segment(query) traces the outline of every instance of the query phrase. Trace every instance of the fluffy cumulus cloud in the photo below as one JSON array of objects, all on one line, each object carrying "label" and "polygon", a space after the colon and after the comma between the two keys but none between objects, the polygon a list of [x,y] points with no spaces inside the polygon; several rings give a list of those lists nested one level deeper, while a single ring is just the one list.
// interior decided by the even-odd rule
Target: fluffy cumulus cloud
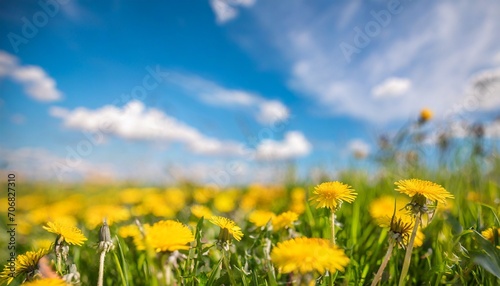
[{"label": "fluffy cumulus cloud", "polygon": [[80,107],[73,110],[57,107],[52,107],[49,112],[53,117],[61,118],[65,127],[72,129],[99,134],[103,137],[113,135],[123,139],[132,140],[160,141],[170,143],[179,143],[185,146],[192,152],[196,154],[238,157],[249,161],[254,158],[265,160],[284,160],[308,155],[312,148],[305,136],[300,131],[291,131],[286,133],[283,140],[279,141],[267,139],[259,143],[255,149],[248,149],[242,143],[210,137],[203,134],[198,130],[166,114],[162,111],[154,108],[146,108],[141,101],[132,101],[121,108],[110,105],[94,110]]},{"label": "fluffy cumulus cloud", "polygon": [[375,86],[372,90],[372,96],[375,98],[387,98],[398,97],[404,94],[409,90],[411,86],[411,82],[409,79],[403,78],[392,77],[387,79],[378,85]]},{"label": "fluffy cumulus cloud", "polygon": [[290,115],[289,109],[281,102],[277,100],[271,100],[264,98],[259,95],[252,92],[242,90],[225,88],[213,82],[197,76],[174,72],[170,72],[167,79],[172,83],[180,86],[191,95],[208,104],[233,109],[241,109],[252,112],[257,121],[263,124],[270,124],[287,120]]},{"label": "fluffy cumulus cloud", "polygon": [[22,85],[26,94],[36,100],[49,102],[58,100],[62,98],[62,93],[57,89],[55,80],[48,75],[40,66],[20,65],[18,58],[4,51],[0,51],[0,77],[8,77]]},{"label": "fluffy cumulus cloud", "polygon": [[250,7],[255,4],[256,0],[210,0],[210,5],[215,14],[217,23],[223,24],[234,19],[238,16],[238,7]]},{"label": "fluffy cumulus cloud", "polygon": [[257,119],[261,122],[265,124],[271,124],[275,122],[278,122],[287,120],[289,116],[289,111],[285,105],[278,101],[273,100],[271,101],[262,101],[258,106],[259,110],[257,115]]},{"label": "fluffy cumulus cloud", "polygon": [[[296,1],[292,6],[273,1],[261,2],[251,10],[256,21],[256,31],[245,34],[246,38],[241,41],[242,46],[264,62],[268,62],[270,56],[280,57],[281,61],[276,61],[288,76],[288,86],[298,94],[312,99],[319,109],[336,116],[342,115],[377,123],[385,123],[417,116],[420,109],[427,106],[438,116],[443,114],[455,103],[467,98],[467,81],[473,74],[483,70],[498,68],[498,49],[500,39],[494,36],[500,28],[500,2],[492,0],[474,3],[465,0],[433,2],[430,6],[428,2],[410,1],[402,2],[395,13],[389,12],[387,2],[374,2],[364,5],[334,3],[321,5],[311,5],[306,1]],[[265,50],[247,45],[249,40],[268,41],[274,50]],[[488,106],[480,105],[482,109],[500,109],[500,101],[490,101]],[[354,52],[347,54],[341,49],[343,43],[352,46]]]},{"label": "fluffy cumulus cloud", "polygon": [[303,156],[307,155],[311,152],[312,148],[310,143],[301,132],[295,131],[291,131],[286,133],[283,140],[281,141],[272,140],[272,139],[263,140],[256,150],[256,155],[257,159],[264,160],[281,160],[294,158]]},{"label": "fluffy cumulus cloud", "polygon": [[192,151],[196,153],[210,155],[232,155],[241,153],[242,144],[230,141],[223,141],[203,135],[200,131],[168,115],[157,109],[151,108],[147,109],[141,101],[131,101],[122,108],[110,105],[95,110],[91,110],[81,107],[71,111],[66,109],[55,107],[51,108],[50,112],[52,116],[61,118],[66,127],[91,132],[98,132],[105,134],[114,135],[125,139],[138,140],[159,140],[167,142],[181,143],[186,146]]}]

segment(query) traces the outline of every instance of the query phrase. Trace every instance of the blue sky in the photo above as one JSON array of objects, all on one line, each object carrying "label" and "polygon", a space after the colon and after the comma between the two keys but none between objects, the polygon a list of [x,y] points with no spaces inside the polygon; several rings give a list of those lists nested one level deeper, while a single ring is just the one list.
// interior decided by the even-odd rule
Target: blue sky
[{"label": "blue sky", "polygon": [[[500,79],[500,2],[492,0],[478,1],[282,1],[272,0],[148,1],[42,1],[3,1],[0,13],[0,104],[2,168],[18,172],[28,178],[65,180],[107,178],[168,182],[185,178],[223,185],[252,181],[280,181],[288,162],[295,162],[302,176],[311,176],[318,168],[330,174],[353,164],[365,164],[352,160],[352,151],[374,152],[378,134],[392,132],[405,123],[416,119],[421,108],[430,108],[436,115],[434,126],[446,126],[457,117],[491,122],[500,109],[499,83]],[[496,121],[487,126],[487,137],[499,137],[500,124]],[[475,86],[486,82],[489,88],[479,98]]]}]

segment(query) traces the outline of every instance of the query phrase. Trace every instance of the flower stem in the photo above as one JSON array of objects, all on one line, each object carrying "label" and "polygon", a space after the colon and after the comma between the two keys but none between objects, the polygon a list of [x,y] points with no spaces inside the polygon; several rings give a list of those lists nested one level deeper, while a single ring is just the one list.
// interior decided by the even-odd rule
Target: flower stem
[{"label": "flower stem", "polygon": [[390,241],[389,243],[389,247],[380,267],[373,281],[372,282],[371,286],[373,286],[377,285],[380,280],[381,280],[383,272],[387,265],[392,253],[394,245],[394,242]]},{"label": "flower stem", "polygon": [[167,253],[162,252],[159,257],[161,271],[162,271],[164,281],[165,285],[169,286],[172,285],[172,270],[171,265],[168,258]]},{"label": "flower stem", "polygon": [[332,211],[331,216],[331,240],[334,246],[336,244],[335,233],[335,213],[336,212]]},{"label": "flower stem", "polygon": [[104,265],[106,252],[104,249],[101,253],[99,263],[99,267],[98,284],[96,285],[101,286],[103,285],[104,267]]},{"label": "flower stem", "polygon": [[405,284],[405,279],[409,269],[409,265],[411,260],[412,251],[414,243],[418,228],[420,223],[421,217],[418,215],[416,218],[415,224],[406,252],[403,265],[399,282],[399,286],[404,286]]},{"label": "flower stem", "polygon": [[229,251],[223,251],[223,263],[225,267],[228,274],[228,276],[230,280],[231,285],[237,285],[236,281],[232,274],[230,267],[229,262],[230,261],[228,256],[230,255]]},{"label": "flower stem", "polygon": [[171,285],[172,283],[172,271],[170,263],[167,262],[164,267],[165,271],[166,286],[167,285]]},{"label": "flower stem", "polygon": [[62,276],[63,273],[62,272],[61,255],[61,253],[60,252],[56,252],[56,270],[58,274]]}]

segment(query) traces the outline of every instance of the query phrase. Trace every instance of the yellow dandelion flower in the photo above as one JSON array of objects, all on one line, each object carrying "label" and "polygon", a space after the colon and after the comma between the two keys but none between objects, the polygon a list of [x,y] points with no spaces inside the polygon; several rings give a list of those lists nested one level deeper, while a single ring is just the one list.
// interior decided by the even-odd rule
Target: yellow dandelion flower
[{"label": "yellow dandelion flower", "polygon": [[315,238],[297,238],[278,243],[271,253],[271,259],[274,265],[276,265],[280,272],[285,273],[291,273],[289,272],[304,274],[316,271],[320,273],[325,273],[328,269],[332,274],[338,270],[343,271],[350,260],[341,249],[331,244],[328,240]]},{"label": "yellow dandelion flower", "polygon": [[356,199],[357,193],[349,185],[336,181],[332,182],[325,182],[315,187],[313,194],[315,195],[309,200],[316,204],[316,208],[328,208],[334,211],[338,208],[343,201],[351,203]]},{"label": "yellow dandelion flower", "polygon": [[[171,220],[164,220],[156,223],[151,226],[145,224],[146,243],[152,247],[156,252],[162,252],[180,250],[186,250],[191,247],[187,244],[194,241],[194,236],[190,229],[185,225],[179,222]],[[141,250],[145,248],[139,247],[137,248]]]},{"label": "yellow dandelion flower", "polygon": [[273,220],[276,216],[273,212],[262,210],[257,210],[252,212],[249,216],[249,221],[255,225],[255,226],[260,227],[267,225],[268,222]]},{"label": "yellow dandelion flower", "polygon": [[498,237],[500,237],[500,228],[496,228],[492,227],[481,232],[482,236],[491,242],[494,243],[495,235],[495,229]]},{"label": "yellow dandelion flower", "polygon": [[187,198],[187,193],[177,188],[170,188],[165,191],[164,196],[165,196],[165,200],[168,204],[170,209],[175,213],[183,209],[186,204]]},{"label": "yellow dandelion flower", "polygon": [[166,196],[160,194],[155,192],[149,192],[147,197],[144,198],[142,203],[132,208],[132,213],[136,216],[142,216],[146,215],[151,214],[158,217],[163,217],[170,218],[175,216],[176,212],[169,206],[169,202],[166,200]]},{"label": "yellow dandelion flower", "polygon": [[133,224],[129,225],[123,226],[118,229],[118,235],[123,238],[140,236],[141,234],[139,229],[137,225]]},{"label": "yellow dandelion flower", "polygon": [[431,110],[427,108],[423,108],[420,113],[419,120],[420,123],[424,123],[428,121],[433,118],[433,114],[432,110]]},{"label": "yellow dandelion flower", "polygon": [[212,216],[212,212],[211,211],[208,207],[200,205],[193,205],[191,208],[191,212],[195,217],[199,218],[203,217],[208,218]]},{"label": "yellow dandelion flower", "polygon": [[26,286],[65,286],[67,285],[65,281],[60,278],[42,278],[44,279],[39,279],[31,281],[31,282],[24,283],[21,285]]},{"label": "yellow dandelion flower", "polygon": [[[220,234],[227,232],[227,234],[232,236],[233,237],[238,241],[240,241],[243,236],[243,234],[240,227],[236,225],[237,224],[233,221],[227,218],[218,216],[213,216],[208,220],[212,223],[220,227],[221,229]],[[228,240],[228,238],[224,236],[223,240]],[[221,240],[221,236],[219,234],[219,240]]]},{"label": "yellow dandelion flower", "polygon": [[274,218],[272,222],[273,224],[273,229],[276,230],[293,227],[294,222],[298,220],[298,214],[294,212],[290,211],[288,211],[279,215],[275,218]]},{"label": "yellow dandelion flower", "polygon": [[22,235],[27,236],[31,233],[34,225],[30,220],[26,214],[20,216],[22,217],[17,223],[17,233]]},{"label": "yellow dandelion flower", "polygon": [[131,205],[136,204],[141,202],[145,195],[145,191],[144,193],[141,189],[133,188],[128,188],[119,192],[118,195],[122,203]]},{"label": "yellow dandelion flower", "polygon": [[62,207],[56,207],[52,206],[44,206],[33,210],[27,213],[28,219],[35,225],[42,224],[48,221],[54,221],[56,220],[62,223],[67,224],[76,225],[77,223],[75,216],[78,212],[74,214],[70,214]]},{"label": "yellow dandelion flower", "polygon": [[247,192],[243,196],[239,205],[239,208],[245,211],[249,211],[256,208],[258,206],[259,209],[272,209],[273,204],[280,202],[280,200],[285,194],[284,189],[281,187],[264,186],[256,184],[249,186]]},{"label": "yellow dandelion flower", "polygon": [[31,243],[34,249],[38,249],[42,248],[49,249],[51,248],[54,241],[53,239],[33,239]]},{"label": "yellow dandelion flower", "polygon": [[236,190],[232,190],[230,191],[226,191],[218,193],[215,197],[213,202],[216,210],[222,213],[227,213],[233,211],[236,207],[236,201],[238,196],[238,192]]},{"label": "yellow dandelion flower", "polygon": [[441,203],[446,203],[446,199],[450,198],[451,199],[455,197],[451,194],[440,185],[432,182],[418,179],[409,179],[407,180],[401,180],[395,183],[396,187],[397,185],[396,191],[406,194],[411,197],[418,196],[422,196],[429,200],[434,201]]},{"label": "yellow dandelion flower", "polygon": [[469,191],[467,194],[467,200],[469,201],[476,202],[480,202],[481,200],[481,195],[477,192],[473,191]]},{"label": "yellow dandelion flower", "polygon": [[193,197],[194,201],[200,204],[204,204],[208,202],[213,198],[215,194],[215,190],[213,188],[209,188],[207,187],[205,188],[199,188],[194,190]]},{"label": "yellow dandelion flower", "polygon": [[46,202],[47,197],[46,195],[38,194],[32,194],[28,195],[22,196],[18,198],[18,206],[16,206],[16,208],[22,211],[29,211],[33,209],[33,206],[37,206],[44,205]]},{"label": "yellow dandelion flower", "polygon": [[290,210],[298,214],[301,214],[305,212],[306,206],[305,201],[306,203],[306,193],[304,189],[302,188],[294,188],[291,193],[291,201]]},{"label": "yellow dandelion flower", "polygon": [[[371,202],[368,209],[370,216],[375,220],[386,217],[392,217],[394,212],[394,208],[396,208],[396,215],[402,215],[408,212],[403,208],[409,203],[409,199],[400,197],[395,198],[391,196],[383,196],[376,199]],[[396,207],[395,205],[396,202]]]},{"label": "yellow dandelion flower", "polygon": [[111,225],[117,222],[125,221],[130,218],[130,213],[128,209],[123,206],[116,205],[112,204],[107,204],[103,205],[95,205],[88,208],[85,213],[85,222],[88,229],[94,229],[101,225],[103,218],[106,218],[108,225]]},{"label": "yellow dandelion flower", "polygon": [[0,274],[0,282],[10,284],[14,278],[20,275],[26,275],[30,277],[35,274],[35,272],[38,268],[38,263],[40,259],[49,253],[49,249],[40,249],[37,251],[29,251],[23,254],[18,255],[14,261],[10,261],[5,265],[3,270]]},{"label": "yellow dandelion flower", "polygon": [[47,222],[47,226],[43,226],[44,229],[52,233],[59,235],[62,240],[67,242],[68,244],[81,246],[87,239],[83,234],[80,229],[76,227],[62,224],[57,222]]},{"label": "yellow dandelion flower", "polygon": [[131,225],[123,226],[118,229],[118,235],[123,238],[132,238],[134,244],[138,250],[145,250],[146,248],[145,242],[149,244],[149,239],[146,235],[146,233],[150,230],[151,226],[152,225],[146,224],[142,225],[142,228],[144,232],[144,235],[136,224],[132,224]]}]

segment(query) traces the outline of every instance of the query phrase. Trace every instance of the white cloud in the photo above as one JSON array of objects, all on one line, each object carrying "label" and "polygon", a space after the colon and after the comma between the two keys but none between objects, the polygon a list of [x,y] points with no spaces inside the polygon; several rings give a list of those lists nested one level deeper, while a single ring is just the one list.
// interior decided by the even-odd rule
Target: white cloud
[{"label": "white cloud", "polygon": [[383,98],[398,97],[406,93],[411,87],[411,80],[404,78],[390,77],[378,85],[374,86],[372,90],[372,96],[375,98]]},{"label": "white cloud", "polygon": [[[81,107],[71,110],[53,106],[49,111],[50,115],[62,119],[65,127],[78,130],[104,135],[112,135],[129,140],[135,140],[156,141],[170,143],[180,143],[194,153],[208,155],[237,157],[248,160],[255,158],[265,160],[280,160],[301,157],[309,154],[312,148],[310,144],[301,132],[295,131],[286,133],[283,141],[264,140],[257,146],[255,150],[246,148],[243,143],[227,140],[222,140],[206,136],[196,129],[154,108],[146,108],[141,101],[131,101],[122,108],[109,105],[93,110]],[[271,103],[269,109],[280,109]]]},{"label": "white cloud", "polygon": [[54,101],[58,100],[62,97],[61,92],[57,90],[56,83],[52,78],[47,75],[43,69],[37,66],[22,66],[24,67],[19,67],[13,72],[12,77],[23,85],[26,93],[35,99],[41,101]]},{"label": "white cloud", "polygon": [[174,84],[178,85],[205,103],[216,106],[222,106],[228,108],[242,108],[246,110],[251,110],[258,121],[264,124],[270,124],[287,120],[290,115],[288,108],[282,102],[275,100],[268,100],[254,93],[246,91],[234,89],[227,89],[213,82],[196,76],[172,72],[169,75],[168,80]]},{"label": "white cloud", "polygon": [[270,123],[285,121],[289,116],[289,112],[286,106],[281,103],[282,102],[276,101],[263,101],[259,106],[259,112],[257,116],[258,120],[263,123],[272,124]]},{"label": "white cloud", "polygon": [[210,5],[216,16],[217,23],[222,24],[232,20],[238,16],[238,6],[249,7],[253,6],[257,0],[210,0]]},{"label": "white cloud", "polygon": [[[444,114],[454,103],[463,99],[466,95],[467,80],[475,72],[495,65],[493,60],[498,53],[500,38],[492,36],[500,29],[500,2],[491,0],[476,3],[461,0],[427,3],[414,1],[402,4],[402,13],[390,16],[392,20],[373,37],[369,37],[369,44],[352,55],[351,62],[347,61],[339,46],[343,42],[354,45],[355,28],[363,29],[373,19],[355,15],[370,15],[370,9],[377,11],[386,8],[384,3],[378,6],[362,5],[346,26],[339,22],[343,11],[349,8],[347,4],[337,9],[337,15],[331,13],[331,9],[322,5],[310,5],[304,1],[288,5],[277,2],[267,2],[252,9],[258,30],[246,37],[256,37],[247,40],[268,41],[275,50],[252,50],[264,63],[274,56],[281,60],[276,63],[286,63],[282,68],[289,73],[288,83],[293,90],[302,95],[312,98],[316,104],[315,112],[322,111],[336,116],[341,115],[358,118],[375,123],[384,123],[416,116],[422,107],[431,108],[437,114]],[[379,96],[400,93],[406,89],[405,95],[384,100],[372,95],[372,87],[395,75],[411,79],[411,88],[407,89],[406,84],[398,88],[393,87],[379,92]],[[496,103],[490,107],[498,110],[500,104]],[[248,49],[252,46],[242,46]]]},{"label": "white cloud", "polygon": [[11,172],[15,172],[17,176],[28,179],[39,180],[63,180],[87,179],[106,178],[111,179],[115,177],[113,169],[106,165],[96,165],[79,158],[78,164],[68,164],[68,158],[64,158],[56,155],[42,148],[29,148],[9,149],[0,147],[0,164]]},{"label": "white cloud", "polygon": [[312,146],[302,133],[297,131],[290,131],[285,134],[283,141],[278,141],[270,139],[263,140],[256,150],[256,158],[263,160],[281,160],[290,159],[307,155],[311,152]]},{"label": "white cloud", "polygon": [[8,76],[11,72],[13,70],[17,67],[18,63],[18,59],[14,56],[10,54],[0,50],[0,77]]},{"label": "white cloud", "polygon": [[56,107],[51,108],[50,113],[52,116],[62,118],[66,127],[74,129],[113,135],[126,139],[137,140],[149,140],[180,143],[186,146],[192,151],[196,153],[210,155],[235,155],[240,153],[243,146],[238,143],[230,141],[222,141],[205,136],[196,129],[154,108],[147,109],[141,101],[131,101],[122,108],[110,105],[94,110],[90,110],[82,107],[69,111],[65,109]]},{"label": "white cloud", "polygon": [[9,77],[22,85],[27,95],[38,101],[55,101],[62,98],[62,93],[57,89],[55,81],[39,66],[25,66],[19,65],[18,60],[15,56],[9,54],[3,51],[0,51],[0,77]]},{"label": "white cloud", "polygon": [[364,141],[360,139],[353,139],[355,140],[351,140],[348,144],[348,148],[351,153],[356,157],[359,158],[363,158],[367,156],[370,152],[371,149],[369,144]]}]

